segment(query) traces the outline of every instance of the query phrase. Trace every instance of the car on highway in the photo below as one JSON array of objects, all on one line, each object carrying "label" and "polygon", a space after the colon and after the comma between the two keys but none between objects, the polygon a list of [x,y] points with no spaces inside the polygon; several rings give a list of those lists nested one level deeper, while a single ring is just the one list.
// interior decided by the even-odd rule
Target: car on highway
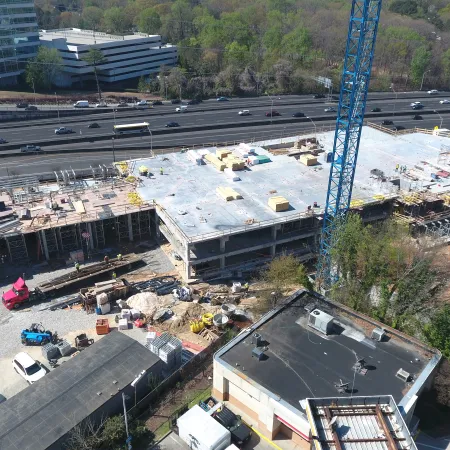
[{"label": "car on highway", "polygon": [[94,106],[97,108],[104,107],[108,107],[107,103],[103,102],[99,102],[101,103],[98,103]]},{"label": "car on highway", "polygon": [[382,111],[381,108],[375,107],[376,108],[372,108],[371,111],[372,112],[380,112]]},{"label": "car on highway", "polygon": [[432,89],[434,90],[430,90],[426,92],[431,95],[435,95],[439,93],[438,90]]},{"label": "car on highway", "polygon": [[329,108],[325,108],[324,111],[327,112],[336,112],[336,109],[333,107],[327,107]]},{"label": "car on highway", "polygon": [[296,113],[292,114],[292,117],[305,117],[305,114],[301,112],[294,112]]},{"label": "car on highway", "polygon": [[318,99],[325,98],[325,95],[323,94],[314,94],[313,97],[314,99]]},{"label": "car on highway", "polygon": [[192,100],[187,101],[187,105],[196,105],[200,103],[200,101],[196,99],[192,99]]},{"label": "car on highway", "polygon": [[29,105],[29,104],[25,102],[21,102],[15,105],[17,106],[15,107],[19,108],[23,108],[23,109],[28,107]]},{"label": "car on highway", "polygon": [[442,101],[441,99],[439,103],[442,104],[450,104],[450,100],[446,99],[443,99]]},{"label": "car on highway", "polygon": [[55,130],[55,134],[59,135],[64,134],[71,134],[75,132],[72,129],[64,127],[60,127]]},{"label": "car on highway", "polygon": [[88,128],[100,128],[100,125],[97,123],[92,123],[88,125]]},{"label": "car on highway", "polygon": [[149,103],[145,100],[141,100],[137,102],[136,101],[135,106],[147,106],[148,104]]},{"label": "car on highway", "polygon": [[417,115],[414,115],[412,119],[415,120],[421,120],[423,119],[421,115],[415,114]]},{"label": "car on highway", "polygon": [[405,129],[405,127],[403,126],[395,126],[391,129],[394,131],[400,131]]},{"label": "car on highway", "polygon": [[281,115],[277,110],[273,110],[273,111],[266,112],[265,115],[266,117],[270,117],[281,116]]},{"label": "car on highway", "polygon": [[9,142],[8,141],[2,138],[0,138],[0,144],[4,144]]},{"label": "car on highway", "polygon": [[413,110],[423,109],[424,107],[424,105],[420,104],[416,104],[411,106]]},{"label": "car on highway", "polygon": [[28,144],[26,145],[21,147],[21,152],[37,152],[41,151],[41,147],[33,144]]},{"label": "car on highway", "polygon": [[173,121],[169,122],[164,126],[169,128],[173,127],[177,127],[181,126],[176,122]]},{"label": "car on highway", "polygon": [[163,102],[159,100],[155,100],[157,101],[153,101],[152,104],[154,106],[158,106],[163,105]]},{"label": "car on highway", "polygon": [[124,102],[120,102],[117,106],[118,107],[127,107],[129,106],[128,103]]},{"label": "car on highway", "polygon": [[411,107],[417,105],[422,105],[420,101],[418,101],[410,103],[410,105]]},{"label": "car on highway", "polygon": [[238,112],[238,115],[242,116],[246,116],[250,115],[250,111],[248,110],[242,110]]},{"label": "car on highway", "polygon": [[391,120],[384,120],[380,123],[383,125],[393,125],[394,122]]},{"label": "car on highway", "polygon": [[222,96],[220,97],[218,97],[217,100],[219,102],[229,101],[230,100],[226,97]]},{"label": "car on highway", "polygon": [[38,109],[38,107],[33,105],[31,105],[27,107],[26,106],[25,111],[37,111]]},{"label": "car on highway", "polygon": [[179,99],[172,99],[171,102],[171,104],[180,104],[181,102],[181,100]]},{"label": "car on highway", "polygon": [[26,352],[19,352],[14,358],[12,362],[13,367],[16,372],[30,384],[34,383],[45,376],[47,372],[43,367]]}]

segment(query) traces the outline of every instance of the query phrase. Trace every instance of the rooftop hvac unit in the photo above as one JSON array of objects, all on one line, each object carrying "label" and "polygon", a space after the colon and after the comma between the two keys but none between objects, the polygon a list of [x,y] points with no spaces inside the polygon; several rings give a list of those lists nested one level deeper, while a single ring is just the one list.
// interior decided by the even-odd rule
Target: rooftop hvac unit
[{"label": "rooftop hvac unit", "polygon": [[380,342],[383,340],[385,335],[386,335],[386,331],[382,328],[376,328],[372,331],[372,335],[371,337],[372,339],[377,341]]},{"label": "rooftop hvac unit", "polygon": [[406,382],[408,382],[412,379],[411,374],[400,368],[396,374],[396,378],[397,377],[403,381]]},{"label": "rooftop hvac unit", "polygon": [[314,309],[309,315],[308,321],[308,325],[320,332],[326,335],[330,334],[333,327],[333,322],[334,318],[330,315],[318,309]]},{"label": "rooftop hvac unit", "polygon": [[262,337],[259,333],[255,332],[252,336],[252,345],[253,343],[256,347],[260,347],[262,344]]}]

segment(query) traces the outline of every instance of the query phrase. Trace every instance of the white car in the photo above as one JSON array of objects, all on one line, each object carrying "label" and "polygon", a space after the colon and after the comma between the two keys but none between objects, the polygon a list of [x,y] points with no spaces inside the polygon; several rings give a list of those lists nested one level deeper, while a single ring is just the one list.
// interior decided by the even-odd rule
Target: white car
[{"label": "white car", "polygon": [[434,90],[430,90],[426,92],[431,95],[436,94],[438,94],[438,90],[432,89]]},{"label": "white car", "polygon": [[241,116],[245,116],[250,115],[250,111],[248,110],[242,110],[237,113]]},{"label": "white car", "polygon": [[178,112],[183,113],[187,111],[188,107],[186,106],[179,106],[181,107],[177,107],[175,110],[175,112]]},{"label": "white car", "polygon": [[142,100],[137,102],[136,101],[135,106],[147,106],[148,104],[146,100]]},{"label": "white car", "polygon": [[416,105],[421,105],[421,102],[417,101],[418,102],[414,102],[409,105],[412,107]]},{"label": "white car", "polygon": [[97,108],[102,107],[106,107],[108,106],[107,103],[103,102],[99,103],[98,103],[94,106]]},{"label": "white car", "polygon": [[438,103],[443,104],[450,104],[450,100],[446,99],[442,100]]},{"label": "white car", "polygon": [[13,367],[16,372],[29,383],[32,384],[42,378],[47,374],[46,370],[26,352],[19,352],[14,358],[12,362]]}]

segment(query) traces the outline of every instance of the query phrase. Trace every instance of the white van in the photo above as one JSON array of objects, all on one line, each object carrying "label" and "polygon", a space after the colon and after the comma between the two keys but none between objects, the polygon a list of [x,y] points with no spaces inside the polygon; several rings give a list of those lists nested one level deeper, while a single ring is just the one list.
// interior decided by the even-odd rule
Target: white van
[{"label": "white van", "polygon": [[186,106],[179,106],[181,107],[177,107],[175,111],[178,112],[179,112],[183,113],[187,111],[188,107]]},{"label": "white van", "polygon": [[89,106],[89,102],[85,100],[80,100],[82,101],[78,101],[72,105],[74,106],[72,107],[79,108],[88,108]]}]

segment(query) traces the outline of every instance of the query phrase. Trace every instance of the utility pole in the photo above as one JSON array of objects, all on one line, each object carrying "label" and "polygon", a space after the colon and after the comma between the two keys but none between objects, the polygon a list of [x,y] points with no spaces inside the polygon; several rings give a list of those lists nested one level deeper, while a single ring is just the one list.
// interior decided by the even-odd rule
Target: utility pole
[{"label": "utility pole", "polygon": [[129,450],[133,449],[132,448],[131,443],[131,436],[129,435],[128,422],[126,406],[125,398],[125,394],[126,393],[122,392],[122,396],[124,413],[124,420],[125,424],[126,432],[127,437],[126,442],[128,449]]},{"label": "utility pole", "polygon": [[113,153],[113,160],[114,164],[116,162],[115,157],[115,137],[110,138],[112,139]]},{"label": "utility pole", "polygon": [[393,112],[393,116],[395,116],[396,105],[398,96],[398,94],[395,89],[393,84],[392,82],[390,87],[395,94],[395,99]]},{"label": "utility pole", "polygon": [[267,92],[266,93],[269,97],[271,101],[271,109],[270,113],[271,123],[272,125],[273,117],[273,108],[274,100],[272,96]]},{"label": "utility pole", "polygon": [[435,113],[439,116],[440,120],[440,125],[439,127],[441,130],[443,122],[443,118],[437,110],[434,110],[434,114]]},{"label": "utility pole", "polygon": [[59,106],[57,94],[55,91],[55,96],[57,107],[58,120],[59,124],[61,124],[60,117]]},{"label": "utility pole", "polygon": [[420,87],[420,91],[422,91],[422,89],[424,81],[425,74],[431,71],[431,68],[430,70],[424,71],[422,78]]}]

